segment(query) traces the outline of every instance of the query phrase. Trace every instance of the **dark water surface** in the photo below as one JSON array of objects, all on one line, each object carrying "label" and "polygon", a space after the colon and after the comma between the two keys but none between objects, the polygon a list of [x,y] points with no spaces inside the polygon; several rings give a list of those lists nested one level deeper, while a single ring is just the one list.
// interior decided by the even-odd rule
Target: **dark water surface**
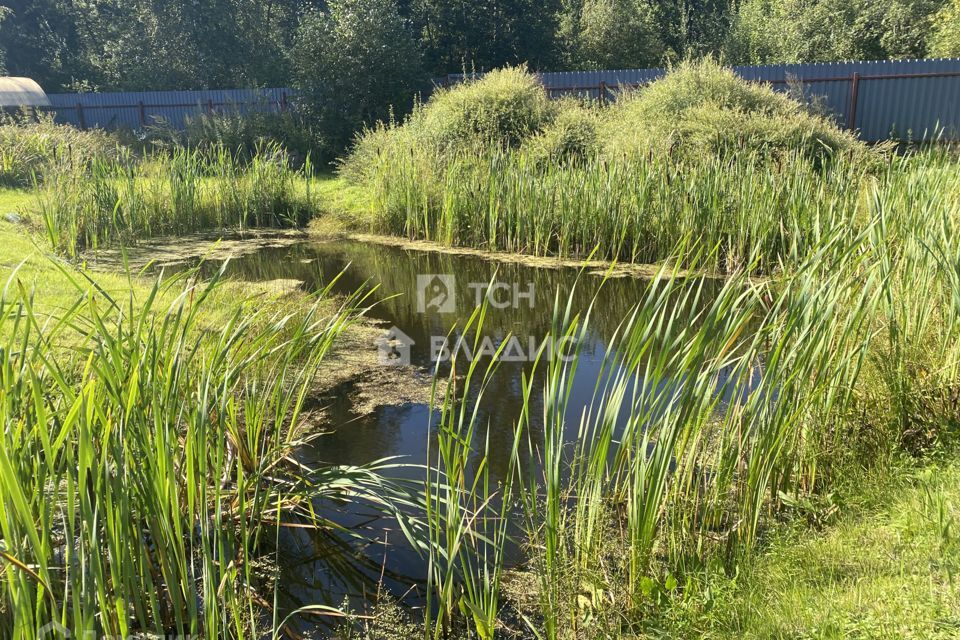
[{"label": "dark water surface", "polygon": [[[648,291],[650,282],[634,277],[607,280],[572,268],[547,269],[508,263],[497,263],[470,256],[405,250],[395,247],[338,240],[301,242],[282,248],[273,247],[232,259],[227,266],[227,276],[250,281],[298,279],[309,292],[324,287],[340,275],[332,291],[349,295],[361,288],[379,285],[372,299],[378,301],[368,315],[394,331],[390,337],[407,336],[414,342],[409,350],[410,362],[428,375],[433,370],[435,347],[455,326],[462,326],[473,311],[484,288],[494,280],[498,283],[482,333],[487,345],[496,345],[514,335],[510,359],[501,363],[481,405],[481,423],[489,428],[490,466],[494,478],[502,477],[507,469],[517,421],[523,404],[521,374],[532,367],[525,360],[551,331],[556,300],[573,299],[573,310],[583,312],[594,303],[587,336],[580,346],[580,356],[569,405],[568,440],[575,441],[582,411],[589,405],[603,373],[604,358],[617,327]],[[354,508],[347,510],[327,505],[336,521],[363,531],[367,544],[347,543],[339,536],[302,529],[283,530],[280,550],[284,610],[290,611],[301,605],[320,602],[336,606],[347,596],[357,599],[374,593],[379,583],[414,606],[419,601],[426,563],[404,544],[402,536],[391,523]],[[365,416],[354,411],[348,382],[329,399],[330,433],[319,438],[302,455],[304,463],[362,464],[400,455],[405,463],[425,464],[431,408],[424,404],[383,405]],[[535,417],[542,413],[541,398],[534,397],[530,407]],[[415,478],[422,470],[404,469],[397,474]],[[395,343],[390,355],[405,355]],[[540,436],[535,425],[530,436],[535,443]],[[220,265],[213,263],[203,267],[212,271]]]}]

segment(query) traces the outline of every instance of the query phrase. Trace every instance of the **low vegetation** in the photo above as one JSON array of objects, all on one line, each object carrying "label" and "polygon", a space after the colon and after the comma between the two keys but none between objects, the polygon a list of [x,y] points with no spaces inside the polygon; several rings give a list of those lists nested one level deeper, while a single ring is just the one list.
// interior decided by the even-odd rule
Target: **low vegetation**
[{"label": "low vegetation", "polygon": [[96,159],[49,174],[38,190],[38,211],[53,249],[70,256],[114,242],[132,242],[141,237],[187,233],[212,229],[295,226],[304,224],[312,214],[309,181],[309,161],[303,170],[292,170],[286,151],[275,143],[260,146],[249,161],[223,147],[217,146],[201,149],[177,148],[168,153],[151,153],[139,158],[123,152],[117,161]]},{"label": "low vegetation", "polygon": [[71,126],[57,125],[47,118],[35,123],[16,117],[0,115],[0,186],[21,187],[31,186],[37,180],[43,180],[43,176],[84,164],[96,159],[115,159],[118,154],[116,139],[102,131],[81,131]]}]

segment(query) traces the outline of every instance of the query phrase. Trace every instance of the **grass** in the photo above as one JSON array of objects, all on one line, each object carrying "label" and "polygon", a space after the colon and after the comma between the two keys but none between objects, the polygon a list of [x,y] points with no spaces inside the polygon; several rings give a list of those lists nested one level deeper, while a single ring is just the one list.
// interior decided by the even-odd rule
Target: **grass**
[{"label": "grass", "polygon": [[891,468],[859,474],[860,486],[847,485],[842,497],[847,500],[835,522],[822,531],[812,531],[800,521],[780,527],[768,543],[766,552],[733,578],[715,574],[701,581],[695,595],[675,605],[673,620],[663,622],[672,633],[712,638],[954,638],[960,625],[957,609],[960,593],[955,580],[960,554],[955,531],[960,497],[960,473],[952,455],[945,461],[920,464],[915,461],[900,461]]},{"label": "grass", "polygon": [[[313,435],[304,403],[335,340],[359,317],[361,298],[331,301],[323,290],[305,302],[259,296],[223,281],[197,282],[190,273],[153,281],[120,274],[87,273],[48,255],[48,249],[24,226],[0,221],[5,284],[0,310],[0,405],[3,416],[0,497],[0,627],[9,638],[35,637],[42,626],[54,620],[76,633],[94,632],[123,636],[140,633],[246,637],[284,628],[285,621],[272,612],[274,582],[264,570],[281,525],[331,527],[312,510],[313,500],[364,500],[376,508],[392,509],[405,500],[384,482],[379,468],[325,466],[311,469],[293,461],[289,454]],[[3,205],[24,210],[32,199],[27,192],[7,190],[0,195]],[[316,606],[314,613],[335,613],[332,607]]]},{"label": "grass", "polygon": [[378,229],[385,232],[461,246],[581,259],[590,254],[602,259],[654,263],[669,258],[681,244],[691,249],[682,256],[710,255],[714,270],[731,271],[745,264],[770,273],[781,260],[797,261],[835,226],[870,219],[862,199],[886,164],[882,152],[871,150],[824,118],[807,113],[802,106],[770,88],[745,82],[713,62],[687,63],[641,91],[618,96],[616,103],[602,110],[572,101],[550,103],[533,77],[513,68],[446,90],[416,110],[406,123],[379,126],[364,133],[341,165],[341,176],[370,192]]},{"label": "grass", "polygon": [[[960,264],[960,189],[952,160],[934,153],[895,159],[882,176],[796,164],[777,180],[769,168],[720,162],[683,170],[673,201],[705,199],[691,210],[706,227],[710,215],[730,236],[708,244],[673,235],[675,255],[660,255],[669,264],[707,264],[731,272],[719,289],[706,296],[703,278],[681,279],[667,266],[623,321],[589,405],[579,417],[566,411],[578,360],[539,359],[522,383],[527,404],[515,429],[529,440],[515,455],[522,534],[526,550],[521,593],[494,594],[503,624],[522,636],[544,638],[619,637],[640,633],[679,598],[695,598],[701,573],[746,571],[783,513],[829,511],[831,493],[854,469],[883,463],[894,450],[920,453],[952,441],[958,383]],[[466,540],[481,535],[468,505],[485,500],[477,475],[454,474],[463,495],[444,507],[446,539]],[[480,228],[455,204],[437,219],[419,221],[423,233]],[[565,300],[557,300],[553,338],[576,337],[589,325],[589,316],[572,316]],[[762,226],[770,192],[790,199],[799,213],[790,225]],[[467,609],[466,596],[441,588],[431,612],[440,621]],[[515,164],[496,168],[475,184],[449,183],[448,190],[499,189]],[[466,584],[504,571],[495,556],[476,566],[459,563]],[[457,422],[458,447],[479,440],[470,420]],[[708,206],[736,182],[744,189],[731,206]],[[952,528],[947,503],[934,496],[945,536]],[[749,274],[775,267],[779,277],[757,282]],[[580,419],[574,445],[564,442],[564,428]],[[442,414],[448,414],[473,399],[446,399]],[[460,621],[485,638],[481,623],[464,615]],[[599,244],[620,226],[596,230]],[[865,624],[881,634],[890,620]],[[541,217],[520,237],[535,237]],[[765,191],[737,170],[752,171]],[[528,199],[538,183],[530,179],[524,197]],[[775,243],[759,242],[766,232],[775,234]],[[619,186],[596,190],[605,197]],[[435,467],[446,477],[450,464]],[[745,247],[731,255],[734,241]]]},{"label": "grass", "polygon": [[[115,243],[131,243],[137,238],[233,227],[295,226],[304,224],[311,214],[310,163],[301,172],[290,169],[286,154],[280,147],[267,145],[247,163],[222,147],[207,151],[176,149],[169,154],[157,154],[142,158],[123,157],[117,162],[96,160],[48,175],[38,188],[39,214],[45,227],[48,240],[57,251],[72,257],[83,251]],[[306,189],[299,189],[305,179]]]}]

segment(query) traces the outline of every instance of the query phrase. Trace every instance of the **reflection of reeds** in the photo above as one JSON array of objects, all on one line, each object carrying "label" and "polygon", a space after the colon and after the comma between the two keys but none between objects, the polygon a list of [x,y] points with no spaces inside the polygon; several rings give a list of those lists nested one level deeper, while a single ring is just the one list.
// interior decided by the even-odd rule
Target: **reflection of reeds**
[{"label": "reflection of reeds", "polygon": [[118,159],[93,158],[48,174],[38,189],[39,211],[54,249],[69,256],[113,242],[134,242],[139,238],[214,229],[273,226],[291,226],[305,223],[310,214],[309,188],[304,192],[300,185],[305,172],[291,169],[285,152],[276,144],[266,144],[247,162],[221,147],[202,151],[177,148],[168,153],[158,153],[138,160],[125,151]]}]

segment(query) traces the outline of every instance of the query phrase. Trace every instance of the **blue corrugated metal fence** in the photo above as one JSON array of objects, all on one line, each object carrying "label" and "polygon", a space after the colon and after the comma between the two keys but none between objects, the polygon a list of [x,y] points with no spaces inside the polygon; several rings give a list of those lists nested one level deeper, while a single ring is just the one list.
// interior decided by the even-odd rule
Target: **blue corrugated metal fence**
[{"label": "blue corrugated metal fence", "polygon": [[[734,71],[747,80],[771,83],[776,88],[786,90],[791,77],[801,83],[808,98],[816,97],[841,126],[858,130],[864,139],[874,141],[890,138],[928,139],[938,132],[952,139],[960,139],[960,58],[914,60],[813,63],[733,67]],[[58,121],[84,127],[127,127],[135,129],[160,121],[181,129],[188,118],[202,113],[266,111],[278,112],[286,109],[293,93],[290,88],[267,89],[63,94],[49,94]],[[551,96],[572,94],[612,101],[623,87],[635,87],[651,82],[666,73],[661,69],[559,72],[539,74]],[[441,83],[456,83],[463,75],[449,75]]]},{"label": "blue corrugated metal fence", "polygon": [[181,130],[189,118],[205,113],[220,113],[229,112],[244,113],[255,111],[279,112],[287,109],[292,90],[284,88],[269,88],[252,90],[220,90],[49,94],[56,121],[81,127],[122,128],[140,129],[146,126],[161,123]]}]

